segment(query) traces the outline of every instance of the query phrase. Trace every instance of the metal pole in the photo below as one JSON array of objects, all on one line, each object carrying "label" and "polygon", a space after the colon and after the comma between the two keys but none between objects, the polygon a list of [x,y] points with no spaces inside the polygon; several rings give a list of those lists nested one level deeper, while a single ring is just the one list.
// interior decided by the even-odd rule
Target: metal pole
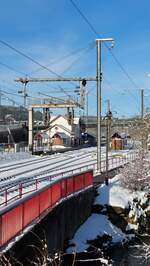
[{"label": "metal pole", "polygon": [[107,103],[107,108],[106,123],[106,171],[105,184],[108,185],[108,172],[109,164],[108,155],[109,149],[110,147],[109,148],[110,143],[109,145],[110,140],[109,139],[110,125],[110,121],[109,117],[110,111],[110,101],[108,98]]},{"label": "metal pole", "polygon": [[[108,122],[108,152],[110,149],[110,133],[111,123],[111,119],[109,119]],[[107,102],[107,111],[109,115],[110,113],[110,99],[108,99]]]},{"label": "metal pole", "polygon": [[24,83],[23,95],[24,99],[24,108],[26,108],[26,102],[27,94],[26,87],[27,83]]},{"label": "metal pole", "polygon": [[109,163],[109,153],[108,155],[110,148],[110,129],[112,116],[112,112],[110,110],[110,101],[108,98],[107,103],[107,107],[106,122],[106,171],[105,184],[108,185],[108,179],[109,181],[108,177]]},{"label": "metal pole", "polygon": [[106,171],[105,184],[108,185],[108,166],[109,168],[108,163],[108,158],[109,144],[109,118],[107,114],[106,119]]},{"label": "metal pole", "polygon": [[141,119],[143,119],[144,115],[144,89],[141,89]]},{"label": "metal pole", "polygon": [[86,129],[87,131],[88,121],[88,90],[86,93]]},{"label": "metal pole", "polygon": [[0,88],[0,107],[2,103],[2,93]]},{"label": "metal pole", "polygon": [[28,125],[28,140],[29,152],[30,150],[33,154],[33,108],[31,107],[30,106],[28,110],[29,114],[28,112],[29,116],[29,119],[28,122],[29,120]]},{"label": "metal pole", "polygon": [[[144,116],[144,89],[141,89],[141,119],[142,127],[143,129],[145,125],[144,122],[144,118],[143,120]],[[142,149],[144,152],[145,144],[144,137],[144,133],[142,129]]]},{"label": "metal pole", "polygon": [[97,73],[96,77],[97,83],[97,172],[101,173],[101,40],[99,39],[96,40],[97,52]]}]

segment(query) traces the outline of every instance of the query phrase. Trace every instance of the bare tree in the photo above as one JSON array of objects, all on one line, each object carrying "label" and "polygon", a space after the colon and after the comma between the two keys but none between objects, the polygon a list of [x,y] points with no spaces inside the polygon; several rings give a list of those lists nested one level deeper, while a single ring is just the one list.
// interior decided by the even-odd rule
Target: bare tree
[{"label": "bare tree", "polygon": [[137,190],[141,190],[148,189],[150,185],[150,165],[148,161],[146,159],[146,155],[143,149],[140,149],[137,154],[136,160],[133,161],[128,163],[122,170],[121,173],[121,182],[123,186],[124,186],[132,191]]}]

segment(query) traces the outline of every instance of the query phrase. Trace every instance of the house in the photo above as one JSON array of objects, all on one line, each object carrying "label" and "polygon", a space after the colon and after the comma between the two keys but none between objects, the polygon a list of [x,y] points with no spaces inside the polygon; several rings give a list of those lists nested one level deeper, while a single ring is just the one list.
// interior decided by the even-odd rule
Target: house
[{"label": "house", "polygon": [[116,132],[116,133],[113,134],[111,138],[111,148],[114,150],[123,150],[124,148],[124,138],[121,137],[121,134],[120,134]]},{"label": "house", "polygon": [[71,124],[67,117],[68,116],[57,115],[59,116],[51,117],[50,124],[49,128],[40,132],[35,135],[34,140],[34,144],[36,140],[37,146],[38,144],[41,146],[46,147],[50,149],[53,147],[56,147],[61,148],[74,146],[79,144],[80,132],[80,127],[79,118],[74,118]]}]

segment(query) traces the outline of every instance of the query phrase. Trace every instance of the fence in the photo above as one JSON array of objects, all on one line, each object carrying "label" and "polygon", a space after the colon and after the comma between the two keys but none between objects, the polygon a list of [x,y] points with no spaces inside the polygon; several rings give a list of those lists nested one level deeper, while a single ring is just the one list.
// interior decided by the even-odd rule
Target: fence
[{"label": "fence", "polygon": [[18,143],[0,143],[0,152],[3,152],[1,153],[6,152],[10,153],[19,152],[24,152],[28,151],[28,144],[25,142],[22,142]]}]

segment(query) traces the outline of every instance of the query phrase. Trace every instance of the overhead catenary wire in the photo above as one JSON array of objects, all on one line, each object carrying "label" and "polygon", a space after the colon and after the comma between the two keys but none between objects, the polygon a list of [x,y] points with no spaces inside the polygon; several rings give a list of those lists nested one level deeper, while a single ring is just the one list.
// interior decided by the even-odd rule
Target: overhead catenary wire
[{"label": "overhead catenary wire", "polygon": [[[48,67],[50,64],[53,65],[59,63],[64,60],[78,53],[89,51],[89,49],[91,49],[95,46],[95,42],[91,41],[93,42],[90,42],[88,46],[77,49],[76,49],[73,51],[58,59],[53,61],[49,64],[45,66],[44,67]],[[43,67],[43,65],[39,68],[32,72],[28,73],[29,74],[19,71],[16,69],[10,66],[9,65],[2,62],[0,62],[0,66],[1,65],[12,71],[20,74],[25,76],[29,76],[39,71],[44,68]],[[19,52],[20,54],[20,51],[17,49],[13,47],[7,43],[1,40],[1,42],[3,45],[7,45],[10,48],[14,50],[18,53]],[[77,59],[71,63],[67,68],[67,69],[63,71],[61,75],[70,69],[75,63],[78,59]],[[25,56],[25,54],[21,52],[22,55],[24,54]],[[4,81],[7,82],[8,84],[8,81]],[[47,68],[46,70],[48,70]],[[45,71],[45,68],[44,69]]]},{"label": "overhead catenary wire", "polygon": [[[80,60],[81,60],[81,56],[77,58],[60,74],[63,75],[71,69],[74,65],[76,63]],[[87,52],[88,52],[95,47],[95,42],[92,42],[88,47],[87,46],[85,50],[84,48],[84,53]],[[59,85],[58,88],[62,91],[60,92],[64,92],[64,94],[66,94],[69,98],[70,96],[70,99],[74,100],[71,96],[67,91],[64,91],[66,90],[61,87]],[[82,55],[83,57],[83,54]]]},{"label": "overhead catenary wire", "polygon": [[[0,81],[4,84],[1,84],[1,86],[5,86],[6,88],[7,90],[7,88],[10,89],[9,85],[10,87],[11,85],[11,91],[17,92],[16,91],[17,88],[18,91],[18,85],[14,83],[15,82],[13,80],[9,80],[9,81],[4,79],[1,79]],[[12,86],[14,86],[15,84],[16,88],[16,89],[12,88]],[[13,81],[14,82],[10,82],[12,81]],[[16,87],[16,85],[17,85],[17,86]]]},{"label": "overhead catenary wire", "polygon": [[[5,41],[4,41],[0,39],[0,43],[12,50],[19,54],[20,55],[29,60],[35,64],[46,70],[52,74],[58,77],[58,78],[62,78],[62,76],[57,73],[49,68],[40,63],[36,60],[32,58],[32,57],[28,55],[16,48],[11,45]],[[69,81],[70,83],[74,85],[75,84],[71,81]],[[70,99],[72,99],[71,95],[69,95]]]},{"label": "overhead catenary wire", "polygon": [[[83,19],[88,25],[92,32],[98,37],[100,37],[100,34],[99,33],[92,24],[87,17],[86,17],[78,6],[75,2],[74,0],[69,0],[73,6],[77,11]],[[120,62],[112,51],[106,43],[104,42],[105,47],[107,48],[115,61],[118,65],[125,75],[135,88],[138,88],[137,84],[135,82],[132,78],[128,73],[124,67]],[[135,96],[133,95],[132,95],[133,97]],[[139,111],[139,106],[138,109]]]},{"label": "overhead catenary wire", "polygon": [[13,95],[17,97],[23,97],[23,96],[18,94],[7,91],[4,91],[4,90],[0,88],[0,94],[2,92],[3,93]]},{"label": "overhead catenary wire", "polygon": [[62,75],[69,71],[74,65],[76,63],[79,61],[81,61],[81,57],[85,54],[84,53],[86,53],[90,51],[95,47],[95,42],[93,42],[93,45],[91,45],[85,49],[83,53],[82,54],[83,55],[81,55],[72,62],[61,74]]},{"label": "overhead catenary wire", "polygon": [[26,76],[27,74],[17,70],[7,64],[4,63],[0,61],[0,65],[10,70],[19,74],[24,75]]},{"label": "overhead catenary wire", "polygon": [[[88,46],[77,49],[63,56],[58,59],[57,59],[46,65],[46,67],[49,67],[51,64],[51,66],[59,63],[79,53],[84,52],[88,49],[90,49],[94,47],[95,46],[95,42],[91,41],[93,42],[90,42]],[[30,75],[34,74],[41,70],[41,67],[37,69],[36,70],[31,72]]]},{"label": "overhead catenary wire", "polygon": [[[72,4],[74,7],[78,12],[84,20],[88,24],[90,28],[96,36],[100,36],[99,32],[96,30],[92,24],[88,19],[83,13],[79,7],[77,5],[74,0],[69,0]],[[136,87],[137,87],[137,85],[130,76],[127,72],[123,66],[119,61],[116,56],[115,56],[113,52],[105,42],[104,43],[104,44],[111,54],[115,60],[116,62],[122,70],[124,73],[128,78],[132,84]]]},{"label": "overhead catenary wire", "polygon": [[[62,76],[58,74],[54,71],[52,70],[40,63],[36,60],[32,58],[32,57],[25,54],[25,53],[14,47],[8,43],[0,39],[0,43],[12,50],[14,51],[25,58],[29,60],[35,64],[46,70],[52,74],[58,76],[56,77],[62,78]],[[71,80],[70,83],[74,85],[74,84]]]},{"label": "overhead catenary wire", "polygon": [[5,92],[0,89],[0,97],[2,97],[2,96],[6,99],[12,102],[13,103],[18,104],[16,105],[21,105],[17,102],[15,101],[17,100],[12,99],[7,96],[7,94],[12,94],[10,93],[5,94],[7,93]]},{"label": "overhead catenary wire", "polygon": [[[0,94],[2,91],[2,93],[7,95],[7,94],[11,95],[22,98],[25,96],[15,93],[13,93],[9,91],[5,91],[0,88]],[[28,98],[36,98],[30,95],[27,95]],[[38,99],[39,99],[39,98],[38,97]]]},{"label": "overhead catenary wire", "polygon": [[[60,75],[46,66],[45,66],[36,60],[34,59],[30,56],[26,54],[18,49],[14,47],[8,43],[2,40],[0,40],[0,44],[1,43],[14,51],[19,54],[31,61],[42,68],[48,71],[52,74],[56,75],[57,77],[61,77],[61,75]],[[97,36],[99,36],[99,33],[98,33],[90,22],[83,13],[78,7],[73,0],[70,0],[70,1],[76,8],[80,14],[88,24],[91,29],[96,35]],[[112,52],[112,51],[109,50],[113,56],[117,61],[119,65],[122,69],[128,78],[132,83],[133,85],[137,87],[135,83],[124,68],[116,57]],[[105,43],[104,43],[107,48],[109,48]]]},{"label": "overhead catenary wire", "polygon": [[0,43],[12,50],[14,51],[25,58],[29,60],[35,64],[46,70],[52,74],[60,78],[62,78],[61,75],[58,74],[54,71],[40,63],[38,61],[34,59],[30,56],[21,51],[8,43],[0,39]]}]

